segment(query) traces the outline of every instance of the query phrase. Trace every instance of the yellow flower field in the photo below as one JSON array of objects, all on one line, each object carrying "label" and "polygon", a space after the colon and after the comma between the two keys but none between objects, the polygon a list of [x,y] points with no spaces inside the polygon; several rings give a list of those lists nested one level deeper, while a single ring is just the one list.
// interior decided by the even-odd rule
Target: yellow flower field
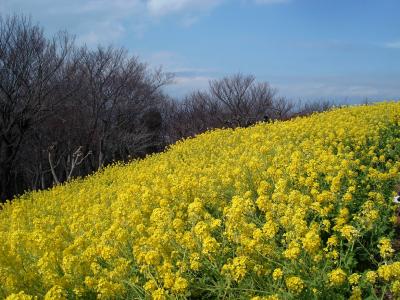
[{"label": "yellow flower field", "polygon": [[400,180],[400,103],[391,102],[372,105],[338,109],[285,122],[263,123],[244,129],[216,130],[176,144],[167,151],[127,165],[114,165],[83,180],[77,180],[47,191],[28,193],[4,205],[0,213],[0,298],[17,299],[319,299],[379,299],[383,297],[400,297],[400,257],[395,249],[396,206],[393,202],[395,186]]}]

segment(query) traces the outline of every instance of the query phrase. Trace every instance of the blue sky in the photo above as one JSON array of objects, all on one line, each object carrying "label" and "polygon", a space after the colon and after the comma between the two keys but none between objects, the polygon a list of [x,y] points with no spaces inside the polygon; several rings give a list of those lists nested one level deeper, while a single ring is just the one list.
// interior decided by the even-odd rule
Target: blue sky
[{"label": "blue sky", "polygon": [[279,94],[295,100],[300,99],[306,100],[327,99],[350,103],[365,100],[400,99],[400,0],[112,0],[0,0],[0,14],[21,13],[29,14],[35,22],[39,22],[49,34],[65,29],[76,36],[77,43],[85,43],[91,47],[109,43],[127,48],[130,53],[137,55],[152,66],[162,65],[164,70],[176,73],[175,84],[168,88],[168,92],[175,96],[180,97],[194,89],[206,88],[209,80],[238,72],[255,75],[258,80],[266,81],[279,90]]}]

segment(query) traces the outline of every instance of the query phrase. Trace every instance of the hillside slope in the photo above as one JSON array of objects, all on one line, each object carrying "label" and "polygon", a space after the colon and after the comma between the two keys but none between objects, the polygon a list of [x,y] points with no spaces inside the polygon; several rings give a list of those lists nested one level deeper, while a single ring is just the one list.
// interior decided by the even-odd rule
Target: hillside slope
[{"label": "hillside slope", "polygon": [[29,193],[5,205],[0,213],[0,298],[29,299],[29,295],[49,299],[120,299],[239,298],[273,299],[312,298],[338,299],[368,297],[377,298],[383,295],[400,295],[400,263],[391,243],[396,238],[394,224],[396,208],[392,201],[394,188],[400,177],[400,103],[391,102],[367,106],[344,108],[289,121],[256,125],[250,128],[218,130],[176,144],[167,151],[127,165],[115,165],[89,177],[46,191]]}]

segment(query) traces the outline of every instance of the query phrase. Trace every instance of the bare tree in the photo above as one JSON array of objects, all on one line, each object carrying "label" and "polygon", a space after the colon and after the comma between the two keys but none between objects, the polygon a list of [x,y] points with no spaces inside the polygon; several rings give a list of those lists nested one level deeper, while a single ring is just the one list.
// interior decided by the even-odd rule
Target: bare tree
[{"label": "bare tree", "polygon": [[41,122],[51,115],[54,107],[63,100],[62,98],[54,99],[52,94],[60,87],[58,83],[59,73],[72,48],[72,41],[66,33],[60,33],[50,40],[46,39],[40,27],[32,24],[30,20],[21,16],[14,16],[4,19],[0,19],[0,192],[0,198],[3,200],[12,196],[8,187],[16,157],[27,133],[37,124]]},{"label": "bare tree", "polygon": [[60,33],[49,39],[45,37],[42,29],[23,16],[15,16],[0,20],[0,200],[2,201],[28,189],[45,188],[76,176],[84,176],[113,161],[145,156],[149,153],[162,150],[165,145],[163,137],[163,117],[160,110],[166,98],[162,88],[172,80],[172,75],[159,69],[151,70],[136,57],[129,57],[126,50],[112,47],[100,47],[96,49],[76,48],[67,33]]},{"label": "bare tree", "polygon": [[222,105],[224,110],[229,114],[230,122],[232,122],[234,126],[246,126],[257,121],[261,121],[271,108],[276,91],[270,87],[267,82],[256,82],[255,76],[249,75],[246,76],[239,73],[219,80],[214,80],[210,82],[210,97],[215,101],[219,101]]},{"label": "bare tree", "polygon": [[328,110],[334,106],[334,103],[328,100],[317,100],[313,101],[308,101],[304,102],[300,101],[297,104],[297,108],[295,114],[297,116],[306,116],[311,114],[315,112],[322,112]]},{"label": "bare tree", "polygon": [[213,128],[248,126],[259,121],[263,121],[271,116],[273,112],[276,91],[270,87],[267,82],[257,82],[254,76],[248,75],[237,74],[217,80],[213,80],[209,82],[209,89],[206,91],[196,91],[189,94],[181,101],[171,101],[166,109],[167,113],[167,135],[170,142],[175,141],[184,137],[193,136],[197,134]]},{"label": "bare tree", "polygon": [[271,108],[271,113],[269,114],[269,118],[271,119],[282,120],[286,120],[292,117],[293,117],[294,113],[295,105],[292,101],[289,100],[284,97],[280,97],[276,99],[275,99]]},{"label": "bare tree", "polygon": [[106,155],[106,151],[110,154],[116,149],[105,149],[108,147],[115,148],[111,141],[122,134],[126,143],[138,145],[144,145],[148,143],[149,137],[140,121],[144,113],[157,107],[162,97],[159,89],[170,81],[170,74],[164,74],[161,70],[157,70],[153,73],[148,72],[146,65],[138,61],[137,57],[128,57],[124,49],[105,48],[101,47],[94,51],[84,50],[83,61],[84,82],[86,95],[80,99],[79,105],[86,111],[88,121],[87,128],[89,134],[84,149],[93,152],[92,161],[92,169],[101,168],[106,161],[113,158]]}]

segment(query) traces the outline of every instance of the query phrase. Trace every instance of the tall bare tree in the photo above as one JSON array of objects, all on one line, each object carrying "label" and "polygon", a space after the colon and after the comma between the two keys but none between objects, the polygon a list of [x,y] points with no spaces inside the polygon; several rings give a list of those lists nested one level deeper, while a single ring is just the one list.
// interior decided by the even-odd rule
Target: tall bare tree
[{"label": "tall bare tree", "polygon": [[72,48],[72,41],[66,33],[60,33],[51,39],[46,39],[40,26],[33,25],[29,18],[21,16],[13,16],[5,19],[0,18],[0,198],[4,200],[11,196],[9,187],[12,170],[14,166],[16,157],[26,134],[37,124],[41,122],[51,115],[54,107],[64,100],[61,98],[53,98],[55,91],[60,88],[59,81],[59,73]]},{"label": "tall bare tree", "polygon": [[214,80],[210,82],[210,97],[215,101],[219,101],[222,105],[225,111],[229,113],[230,119],[234,126],[246,126],[257,121],[261,121],[268,112],[272,106],[276,91],[270,87],[267,82],[257,82],[255,77],[252,75],[244,75],[239,73],[219,80]]},{"label": "tall bare tree", "polygon": [[[143,145],[147,145],[151,137],[144,127],[146,122],[140,122],[143,115],[158,106],[162,98],[159,89],[170,81],[170,76],[158,70],[153,73],[149,72],[146,65],[138,61],[137,57],[128,57],[124,49],[105,48],[100,47],[96,50],[84,50],[82,67],[84,75],[84,82],[86,95],[80,99],[80,107],[85,110],[89,121],[87,125],[89,134],[84,147],[87,151],[91,150],[94,154],[91,159],[93,169],[101,168],[106,160],[112,159],[109,155],[116,149],[105,149],[116,146],[111,142],[120,136],[125,142],[125,146],[137,149]],[[106,152],[110,153],[106,158]]]},{"label": "tall bare tree", "polygon": [[167,124],[168,128],[167,132],[168,139],[172,142],[184,137],[193,136],[197,134],[213,128],[247,126],[263,120],[275,117],[275,107],[276,91],[266,82],[257,82],[254,76],[250,75],[244,75],[239,73],[216,80],[209,81],[209,87],[207,91],[196,91],[189,94],[181,102],[170,102],[166,110],[170,112],[167,116]]}]

